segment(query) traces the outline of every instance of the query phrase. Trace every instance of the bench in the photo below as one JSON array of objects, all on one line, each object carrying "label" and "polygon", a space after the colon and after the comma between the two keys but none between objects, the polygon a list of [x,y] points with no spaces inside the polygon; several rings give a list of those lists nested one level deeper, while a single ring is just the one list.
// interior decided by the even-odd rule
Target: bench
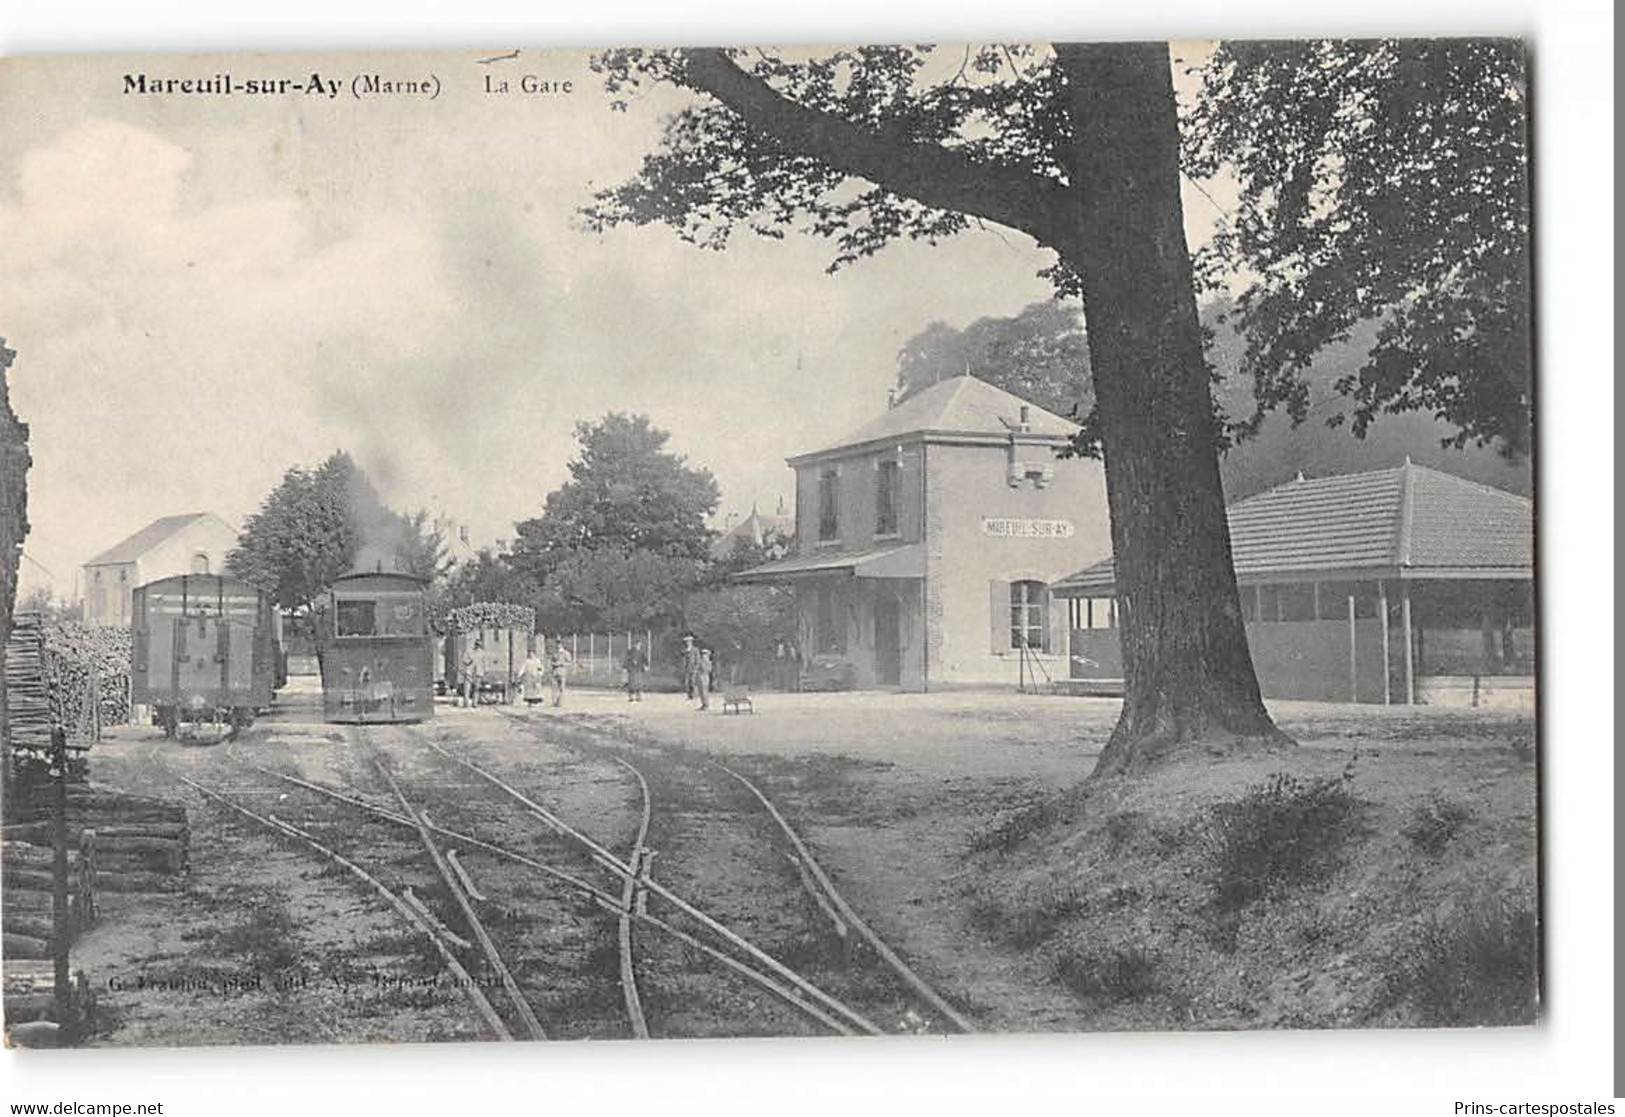
[{"label": "bench", "polygon": [[748,712],[754,713],[753,703],[748,693],[743,687],[730,686],[724,690],[722,698],[723,714]]}]

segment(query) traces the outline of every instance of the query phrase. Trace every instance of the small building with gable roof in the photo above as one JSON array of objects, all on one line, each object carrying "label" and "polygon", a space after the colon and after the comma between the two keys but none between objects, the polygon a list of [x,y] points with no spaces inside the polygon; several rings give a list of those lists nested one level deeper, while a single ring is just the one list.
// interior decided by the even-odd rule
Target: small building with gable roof
[{"label": "small building with gable roof", "polygon": [[[1527,706],[1533,703],[1535,639],[1533,613],[1533,508],[1529,499],[1407,461],[1395,468],[1292,481],[1235,503],[1228,510],[1232,549],[1248,640],[1265,697],[1346,702]],[[1069,604],[1069,673],[1075,690],[1113,691],[1122,687],[1113,560],[1108,558],[1054,583],[1051,593]]]},{"label": "small building with gable roof", "polygon": [[196,512],[159,518],[86,562],[83,567],[86,624],[98,626],[128,626],[131,622],[131,593],[136,587],[161,578],[183,574],[222,574],[228,552],[237,545],[238,533],[224,519],[212,512]]},{"label": "small building with gable roof", "polygon": [[739,581],[784,583],[795,588],[804,686],[887,687],[918,691],[961,686],[1013,686],[1065,671],[1066,609],[1052,608],[1049,583],[1110,551],[1110,538],[1104,475],[1099,461],[1056,458],[1078,427],[968,374],[939,382],[896,405],[830,446],[787,459],[796,476],[795,541],[789,556],[740,573]]}]

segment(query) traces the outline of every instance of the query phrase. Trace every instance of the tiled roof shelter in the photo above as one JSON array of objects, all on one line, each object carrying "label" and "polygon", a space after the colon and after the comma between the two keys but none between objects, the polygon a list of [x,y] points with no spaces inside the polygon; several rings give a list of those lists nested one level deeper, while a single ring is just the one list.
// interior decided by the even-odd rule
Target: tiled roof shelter
[{"label": "tiled roof shelter", "polygon": [[[1407,462],[1399,467],[1362,473],[1292,481],[1231,505],[1228,514],[1237,578],[1243,585],[1287,577],[1354,578],[1533,578],[1533,503],[1527,498]],[[1114,586],[1112,560],[1108,558],[1056,583],[1052,588],[1060,594],[1110,596]]]},{"label": "tiled roof shelter", "polygon": [[[1289,482],[1231,505],[1228,514],[1234,562],[1254,663],[1266,696],[1349,701],[1466,701],[1472,704],[1533,700],[1533,507],[1530,499],[1407,462],[1394,468]],[[1110,557],[1051,584],[1054,596],[1071,601],[1071,674],[1075,680],[1117,684],[1121,673],[1114,566]]]}]

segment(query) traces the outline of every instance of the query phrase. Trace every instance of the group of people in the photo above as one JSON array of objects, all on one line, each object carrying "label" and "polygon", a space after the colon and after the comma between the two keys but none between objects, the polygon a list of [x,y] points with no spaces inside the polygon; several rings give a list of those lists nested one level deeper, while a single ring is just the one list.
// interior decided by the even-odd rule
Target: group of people
[{"label": "group of people", "polygon": [[[539,636],[524,660],[517,677],[521,695],[527,703],[536,704],[550,699],[553,707],[562,706],[575,658],[563,638],[555,634],[551,639]],[[717,663],[712,649],[699,641],[693,633],[684,634],[681,667],[687,700],[698,700],[700,710],[710,710],[710,697],[716,688]],[[651,667],[650,648],[641,640],[632,640],[621,660],[622,680],[630,703],[642,701]],[[458,705],[476,706],[485,682],[481,655],[482,643],[477,640],[464,650],[460,663]],[[793,646],[781,641],[775,652],[775,672],[783,689],[793,689],[800,658]]]},{"label": "group of people", "polygon": [[693,634],[685,634],[682,661],[686,694],[689,701],[699,698],[699,710],[708,710],[710,694],[714,688],[716,667],[711,649],[698,643]]},{"label": "group of people", "polygon": [[[549,642],[543,638],[537,642],[543,647],[532,646],[521,666],[518,680],[521,695],[527,703],[536,704],[546,700],[550,693],[552,707],[562,707],[569,674],[574,665],[574,657],[561,638],[556,636]],[[482,659],[477,653],[483,650],[483,643],[477,639],[471,646],[465,648],[459,666],[458,706],[478,705],[485,680]]]}]

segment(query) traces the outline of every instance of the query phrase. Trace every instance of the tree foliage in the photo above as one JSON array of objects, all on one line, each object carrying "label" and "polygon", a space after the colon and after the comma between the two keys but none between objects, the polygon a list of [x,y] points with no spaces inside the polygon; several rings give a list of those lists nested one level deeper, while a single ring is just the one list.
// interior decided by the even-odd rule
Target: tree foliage
[{"label": "tree foliage", "polygon": [[1450,423],[1453,445],[1494,442],[1510,454],[1526,454],[1532,425],[1526,83],[1522,44],[1503,40],[1224,42],[1205,67],[1203,87],[1184,128],[1186,167],[1198,179],[1228,170],[1239,181],[1240,205],[1224,219],[1202,263],[1210,280],[1247,275],[1236,317],[1248,341],[1242,369],[1254,384],[1254,408],[1234,420],[1245,434],[1277,405],[1301,421],[1311,405],[1305,372],[1319,353],[1367,320],[1381,324],[1364,364],[1336,384],[1353,401],[1352,428],[1361,435],[1379,414],[1423,411]]},{"label": "tree foliage", "polygon": [[580,549],[562,559],[545,580],[537,600],[538,619],[545,629],[575,631],[636,631],[669,626],[681,618],[681,603],[686,593],[704,579],[706,560],[648,550]]},{"label": "tree foliage", "polygon": [[[542,515],[516,524],[517,538],[511,554],[512,565],[540,586],[567,562],[583,553],[601,552],[625,555],[640,552],[677,560],[703,561],[713,534],[704,521],[716,509],[720,494],[709,470],[688,468],[683,457],[665,449],[670,433],[652,426],[648,416],[612,412],[596,423],[577,423],[576,432],[581,452],[569,464],[570,480],[547,496]],[[582,576],[579,563],[572,577]]]},{"label": "tree foliage", "polygon": [[345,451],[337,451],[314,469],[290,467],[279,484],[246,521],[237,545],[227,556],[227,571],[273,594],[281,608],[310,607],[335,578],[351,571],[364,556],[392,569],[433,580],[446,571],[443,542],[424,511],[407,516],[388,509],[365,474]]},{"label": "tree foliage", "polygon": [[737,672],[745,681],[756,681],[766,676],[780,642],[793,643],[797,634],[794,592],[784,587],[765,585],[718,585],[690,593],[683,604],[684,627],[696,634],[704,645],[713,648],[730,674]]},{"label": "tree foliage", "polygon": [[899,353],[898,384],[899,398],[906,398],[943,379],[969,372],[1061,417],[1086,418],[1093,409],[1094,392],[1081,307],[1071,300],[1051,299],[1030,304],[1012,317],[982,317],[961,330],[936,321],[906,342]]}]

